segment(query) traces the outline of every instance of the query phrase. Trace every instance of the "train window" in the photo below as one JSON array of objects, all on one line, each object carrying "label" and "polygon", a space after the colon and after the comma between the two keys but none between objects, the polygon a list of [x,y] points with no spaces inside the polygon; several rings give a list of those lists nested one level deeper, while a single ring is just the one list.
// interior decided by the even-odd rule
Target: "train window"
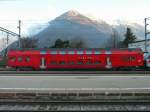
[{"label": "train window", "polygon": [[57,51],[51,51],[51,54],[57,54]]},{"label": "train window", "polygon": [[65,64],[65,61],[60,61],[59,64]]},{"label": "train window", "polygon": [[97,64],[101,64],[101,61],[96,61],[93,63]]},{"label": "train window", "polygon": [[22,61],[22,57],[18,57],[18,61],[21,62]]},{"label": "train window", "polygon": [[10,57],[10,61],[15,62],[16,61],[16,57]]},{"label": "train window", "polygon": [[27,62],[31,61],[30,60],[30,57],[26,57],[25,60]]},{"label": "train window", "polygon": [[135,57],[131,56],[124,56],[126,57],[122,57],[123,62],[124,61],[129,61],[127,62],[131,61],[135,61]]},{"label": "train window", "polygon": [[85,64],[81,61],[78,61],[77,64]]},{"label": "train window", "polygon": [[66,54],[66,52],[65,51],[61,51],[58,53],[62,54]]},{"label": "train window", "polygon": [[94,54],[101,54],[101,52],[99,51],[94,51]]},{"label": "train window", "polygon": [[86,51],[86,54],[92,54],[92,51]]},{"label": "train window", "polygon": [[75,54],[74,51],[68,51],[68,54]]},{"label": "train window", "polygon": [[87,61],[86,64],[92,64],[92,61]]},{"label": "train window", "polygon": [[51,61],[51,64],[57,64],[57,62],[55,61]]},{"label": "train window", "polygon": [[82,51],[77,51],[77,54],[84,54],[84,52]]},{"label": "train window", "polygon": [[74,61],[70,61],[72,62],[69,62],[69,64],[74,64]]}]

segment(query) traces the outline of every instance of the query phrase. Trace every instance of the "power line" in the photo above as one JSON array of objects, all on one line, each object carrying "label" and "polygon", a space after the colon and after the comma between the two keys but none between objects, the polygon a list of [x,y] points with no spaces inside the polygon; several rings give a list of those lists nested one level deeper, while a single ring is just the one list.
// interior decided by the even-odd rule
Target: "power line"
[{"label": "power line", "polygon": [[7,33],[12,35],[15,36],[19,36],[17,33],[13,32],[2,27],[0,27],[0,30]]}]

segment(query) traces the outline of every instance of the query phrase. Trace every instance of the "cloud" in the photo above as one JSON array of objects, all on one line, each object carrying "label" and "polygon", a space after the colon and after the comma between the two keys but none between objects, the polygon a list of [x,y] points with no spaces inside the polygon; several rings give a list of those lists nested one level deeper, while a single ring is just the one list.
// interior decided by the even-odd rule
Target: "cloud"
[{"label": "cloud", "polygon": [[86,8],[80,9],[82,13],[89,15],[91,15],[91,16],[96,18],[97,19],[101,19],[105,20],[109,22],[113,22],[115,20],[119,20],[117,19],[123,20],[127,20],[133,22],[140,22],[138,23],[143,24],[144,20],[144,18],[149,16],[148,13],[148,12],[150,9],[150,7],[146,5],[142,5],[140,6],[139,4],[135,4],[137,5],[131,7],[131,6],[119,8],[117,7],[111,8],[105,7],[107,8],[89,8],[91,9]]},{"label": "cloud", "polygon": [[0,2],[4,2],[11,1],[17,1],[15,0],[0,0]]}]

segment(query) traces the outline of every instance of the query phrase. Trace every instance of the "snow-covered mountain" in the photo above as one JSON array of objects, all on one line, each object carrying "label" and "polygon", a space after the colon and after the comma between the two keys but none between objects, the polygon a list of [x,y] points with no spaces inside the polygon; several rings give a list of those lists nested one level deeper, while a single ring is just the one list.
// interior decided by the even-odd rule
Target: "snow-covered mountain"
[{"label": "snow-covered mountain", "polygon": [[112,32],[112,29],[110,25],[105,22],[99,22],[91,19],[83,15],[76,11],[72,11],[72,10],[63,14],[52,21],[49,22],[49,26],[40,32],[36,35],[33,37],[37,37],[39,40],[39,46],[42,47],[47,47],[53,45],[56,40],[57,39],[59,38],[63,40],[68,40],[72,41],[76,40],[80,40],[84,41],[87,46],[92,48],[99,47],[104,48],[109,46],[110,44],[109,40],[110,40]]},{"label": "snow-covered mountain", "polygon": [[[117,31],[119,39],[118,38],[119,41],[124,39],[124,35],[127,27],[130,27],[135,35],[136,35],[138,40],[143,40],[144,38],[144,26],[142,26],[136,23],[132,23],[127,21],[119,21],[117,20],[114,24],[110,24],[102,20],[94,20],[84,15],[83,15],[76,11],[72,10],[69,11],[63,14],[51,21],[46,24],[46,27],[39,26],[35,27],[35,26],[30,29],[32,30],[28,33],[31,34],[33,38],[34,37],[38,38],[39,42],[39,47],[48,47],[53,46],[56,40],[56,39],[69,40],[70,42],[75,41],[84,41],[87,47],[94,48],[102,48],[109,47],[113,46],[114,42],[112,36],[114,30]],[[16,41],[12,46],[14,47],[17,46]],[[1,41],[0,43],[1,45]]]},{"label": "snow-covered mountain", "polygon": [[136,23],[125,22],[121,21],[116,21],[117,24],[111,25],[102,20],[96,21],[97,20],[93,20],[83,15],[76,11],[72,10],[69,11],[63,14],[51,21],[50,21],[48,26],[34,36],[35,37],[39,39],[39,47],[45,47],[52,46],[56,40],[57,39],[59,38],[63,40],[68,40],[72,41],[76,40],[80,40],[80,39],[85,42],[87,46],[92,48],[99,47],[103,48],[112,46],[112,38],[111,38],[114,28],[118,33],[120,38],[122,38],[118,40],[122,40],[124,39],[124,35],[127,27],[130,27],[135,35],[136,35],[138,40],[144,39],[144,27]]}]

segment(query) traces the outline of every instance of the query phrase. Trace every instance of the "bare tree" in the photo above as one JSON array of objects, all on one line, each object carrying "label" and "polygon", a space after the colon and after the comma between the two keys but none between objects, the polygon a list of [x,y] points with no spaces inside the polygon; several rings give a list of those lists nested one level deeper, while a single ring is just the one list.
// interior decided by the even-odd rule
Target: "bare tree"
[{"label": "bare tree", "polygon": [[21,48],[36,48],[37,46],[38,40],[35,38],[23,37],[25,38],[21,38]]},{"label": "bare tree", "polygon": [[77,38],[73,38],[71,41],[71,47],[74,48],[87,48],[86,42],[83,38],[79,37],[75,37]]}]

